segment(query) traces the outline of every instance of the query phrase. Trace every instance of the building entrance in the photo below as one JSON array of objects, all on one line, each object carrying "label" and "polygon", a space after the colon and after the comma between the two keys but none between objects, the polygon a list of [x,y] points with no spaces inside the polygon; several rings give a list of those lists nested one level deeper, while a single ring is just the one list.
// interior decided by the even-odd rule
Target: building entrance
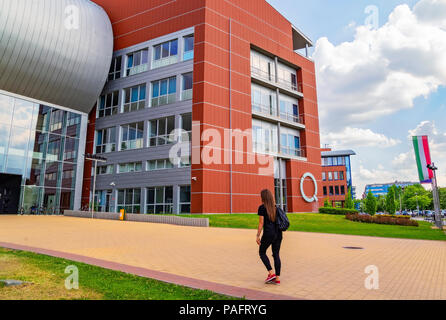
[{"label": "building entrance", "polygon": [[0,214],[18,214],[18,209],[20,197],[20,189],[22,177],[19,175],[4,174],[0,174]]}]

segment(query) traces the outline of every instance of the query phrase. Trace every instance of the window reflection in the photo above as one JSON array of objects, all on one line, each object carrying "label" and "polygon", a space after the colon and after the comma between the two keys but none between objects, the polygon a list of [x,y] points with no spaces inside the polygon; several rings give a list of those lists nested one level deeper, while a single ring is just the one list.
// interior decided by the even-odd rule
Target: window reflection
[{"label": "window reflection", "polygon": [[19,209],[23,207],[24,213],[59,213],[65,209],[72,209],[74,197],[80,129],[82,119],[81,115],[15,98],[0,94],[0,173],[23,175]]}]

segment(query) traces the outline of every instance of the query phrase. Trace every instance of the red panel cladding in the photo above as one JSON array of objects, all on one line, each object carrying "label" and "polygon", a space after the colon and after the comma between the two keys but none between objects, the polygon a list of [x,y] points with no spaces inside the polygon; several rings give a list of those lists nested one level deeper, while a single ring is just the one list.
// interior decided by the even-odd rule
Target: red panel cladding
[{"label": "red panel cladding", "polygon": [[[305,173],[311,172],[317,180],[318,200],[322,199],[320,140],[315,70],[314,62],[293,52],[292,24],[264,0],[127,0],[93,0],[104,8],[111,18],[115,35],[115,50],[122,49],[160,36],[191,27],[195,29],[193,120],[201,123],[200,128],[193,133],[193,140],[205,130],[211,128],[221,133],[231,125],[232,129],[248,130],[252,127],[250,52],[252,46],[260,48],[296,66],[298,81],[302,88],[304,96],[300,104],[300,112],[304,117],[306,129],[301,131],[301,143],[307,155],[307,161],[287,160],[287,178],[289,212],[317,211],[319,202],[307,203],[302,197],[300,189],[300,180]],[[230,164],[193,164],[192,169],[192,195],[192,213],[227,213],[231,211],[231,202],[233,213],[257,212],[260,190],[267,187],[273,191],[274,185],[273,172],[259,175],[260,164],[257,160],[254,164],[234,164],[231,169]],[[314,185],[307,179],[304,184],[305,193],[311,197],[314,192]],[[193,149],[209,151],[206,143],[193,142]],[[246,154],[252,154],[252,147],[247,144],[239,151]],[[232,178],[232,201],[230,196],[231,188]]]},{"label": "red panel cladding", "polygon": [[[83,184],[81,206],[84,207],[88,207],[89,205],[91,178],[92,162],[85,160],[84,163]],[[85,150],[85,154],[93,154],[95,132],[96,112],[96,105],[88,116],[87,137]]]}]

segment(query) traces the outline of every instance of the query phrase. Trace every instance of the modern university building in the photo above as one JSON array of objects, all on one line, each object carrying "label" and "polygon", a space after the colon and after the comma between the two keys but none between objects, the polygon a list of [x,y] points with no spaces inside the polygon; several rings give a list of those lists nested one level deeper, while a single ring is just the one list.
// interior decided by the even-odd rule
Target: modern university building
[{"label": "modern university building", "polygon": [[[249,213],[257,211],[260,191],[265,188],[274,189],[277,202],[289,212],[316,212],[323,197],[318,111],[314,62],[305,54],[312,42],[264,0],[130,1],[109,0],[77,1],[80,28],[63,29],[65,8],[73,3],[68,0],[43,0],[45,6],[36,2],[22,8],[24,1],[6,5],[0,13],[0,25],[10,23],[0,39],[0,49],[10,54],[0,56],[0,88],[4,97],[0,110],[8,115],[0,118],[0,130],[8,130],[0,141],[0,186],[10,197],[12,189],[20,190],[17,208],[53,207],[55,211],[85,207],[95,199],[99,211],[113,212],[123,209],[131,213]],[[49,10],[41,13],[48,23],[36,23],[30,14],[48,8],[47,3],[59,10],[60,16]],[[84,155],[92,153],[107,159],[94,173],[92,162],[84,159]],[[19,20],[21,32],[13,32],[11,18],[16,10],[24,15]],[[19,122],[22,101],[30,104],[26,123]],[[11,132],[24,132],[25,140]],[[12,45],[11,39],[15,36],[20,46]]]}]

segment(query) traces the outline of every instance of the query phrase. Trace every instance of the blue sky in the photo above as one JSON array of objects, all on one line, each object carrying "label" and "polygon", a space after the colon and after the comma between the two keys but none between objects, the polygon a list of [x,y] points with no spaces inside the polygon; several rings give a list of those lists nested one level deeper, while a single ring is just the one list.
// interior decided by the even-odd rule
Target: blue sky
[{"label": "blue sky", "polygon": [[[323,0],[266,0],[303,32],[313,40],[315,46],[312,50],[312,56],[316,62],[321,129],[321,143],[328,143],[337,149],[352,148],[359,154],[353,160],[353,179],[358,188],[358,198],[362,195],[365,184],[417,179],[412,147],[408,138],[410,134],[429,134],[431,141],[431,153],[439,168],[439,182],[446,186],[446,130],[442,120],[446,115],[446,70],[440,71],[446,64],[446,38],[446,0],[366,0],[339,0],[335,1]],[[371,15],[364,10],[372,4],[378,9],[378,27],[365,29],[366,19]],[[332,119],[333,114],[349,114],[349,117]]]}]

